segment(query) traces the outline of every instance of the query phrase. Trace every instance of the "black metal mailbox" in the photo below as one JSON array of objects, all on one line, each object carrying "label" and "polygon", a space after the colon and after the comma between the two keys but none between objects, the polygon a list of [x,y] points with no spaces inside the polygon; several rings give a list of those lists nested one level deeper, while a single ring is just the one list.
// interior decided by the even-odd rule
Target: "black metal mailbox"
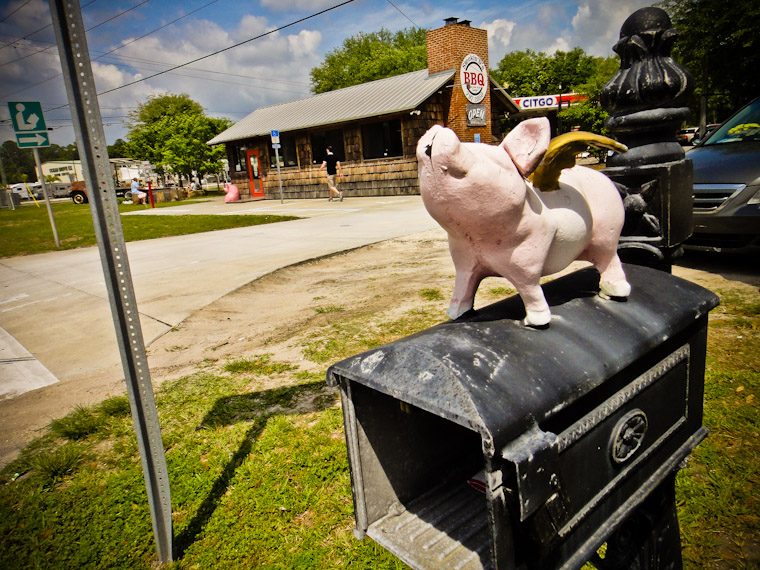
[{"label": "black metal mailbox", "polygon": [[524,309],[519,297],[512,297],[466,316],[339,362],[328,369],[328,383],[340,385],[351,474],[357,537],[369,536],[415,569],[580,568],[624,521],[662,485],[672,481],[679,465],[708,433],[701,422],[708,311],[718,304],[715,294],[684,280],[647,267],[625,266],[634,291],[626,302],[608,301],[597,297],[598,275],[594,269],[581,270],[543,286],[553,314],[551,326],[543,331],[523,327]]}]

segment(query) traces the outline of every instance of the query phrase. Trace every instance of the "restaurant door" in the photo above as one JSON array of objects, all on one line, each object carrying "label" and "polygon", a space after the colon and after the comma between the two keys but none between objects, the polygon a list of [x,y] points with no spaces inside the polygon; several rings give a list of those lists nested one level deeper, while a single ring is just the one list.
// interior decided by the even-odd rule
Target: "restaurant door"
[{"label": "restaurant door", "polygon": [[259,154],[257,150],[249,150],[247,153],[247,160],[251,194],[251,198],[263,198],[264,196],[262,183],[260,173],[260,167]]}]

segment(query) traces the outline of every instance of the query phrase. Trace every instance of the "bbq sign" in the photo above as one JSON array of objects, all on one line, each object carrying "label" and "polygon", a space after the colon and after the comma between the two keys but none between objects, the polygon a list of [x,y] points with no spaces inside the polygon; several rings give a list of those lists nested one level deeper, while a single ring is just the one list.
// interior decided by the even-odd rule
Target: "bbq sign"
[{"label": "bbq sign", "polygon": [[485,97],[488,86],[488,73],[485,65],[481,59],[475,54],[469,54],[464,59],[461,65],[460,74],[460,80],[464,94],[470,103],[477,104],[481,102]]}]

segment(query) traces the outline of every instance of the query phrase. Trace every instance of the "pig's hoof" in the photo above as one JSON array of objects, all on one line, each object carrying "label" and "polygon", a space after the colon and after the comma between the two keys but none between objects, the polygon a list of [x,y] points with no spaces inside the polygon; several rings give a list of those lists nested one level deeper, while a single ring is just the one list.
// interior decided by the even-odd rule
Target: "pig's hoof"
[{"label": "pig's hoof", "polygon": [[455,320],[471,310],[474,305],[470,304],[468,305],[451,305],[447,311],[447,315],[450,319]]},{"label": "pig's hoof", "polygon": [[627,298],[631,292],[631,285],[626,281],[620,281],[616,282],[604,282],[600,283],[600,296],[605,299],[618,298]]},{"label": "pig's hoof", "polygon": [[550,324],[551,318],[551,311],[547,309],[542,311],[527,311],[526,316],[523,322],[526,326],[537,327],[544,327]]}]

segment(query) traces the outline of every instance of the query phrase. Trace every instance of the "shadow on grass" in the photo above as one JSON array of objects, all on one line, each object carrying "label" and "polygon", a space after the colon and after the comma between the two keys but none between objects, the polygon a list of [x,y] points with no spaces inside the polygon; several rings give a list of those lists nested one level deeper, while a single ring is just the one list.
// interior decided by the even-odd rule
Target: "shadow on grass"
[{"label": "shadow on grass", "polygon": [[[257,392],[220,398],[205,416],[198,429],[211,429],[232,425],[241,421],[253,422],[243,439],[238,449],[225,466],[190,522],[175,538],[174,547],[175,560],[181,559],[211,518],[240,466],[251,453],[255,442],[264,430],[270,418],[283,415],[300,414],[325,410],[332,405],[333,399],[326,391],[326,384],[322,381],[318,381]],[[305,396],[313,396],[309,402]]]}]

